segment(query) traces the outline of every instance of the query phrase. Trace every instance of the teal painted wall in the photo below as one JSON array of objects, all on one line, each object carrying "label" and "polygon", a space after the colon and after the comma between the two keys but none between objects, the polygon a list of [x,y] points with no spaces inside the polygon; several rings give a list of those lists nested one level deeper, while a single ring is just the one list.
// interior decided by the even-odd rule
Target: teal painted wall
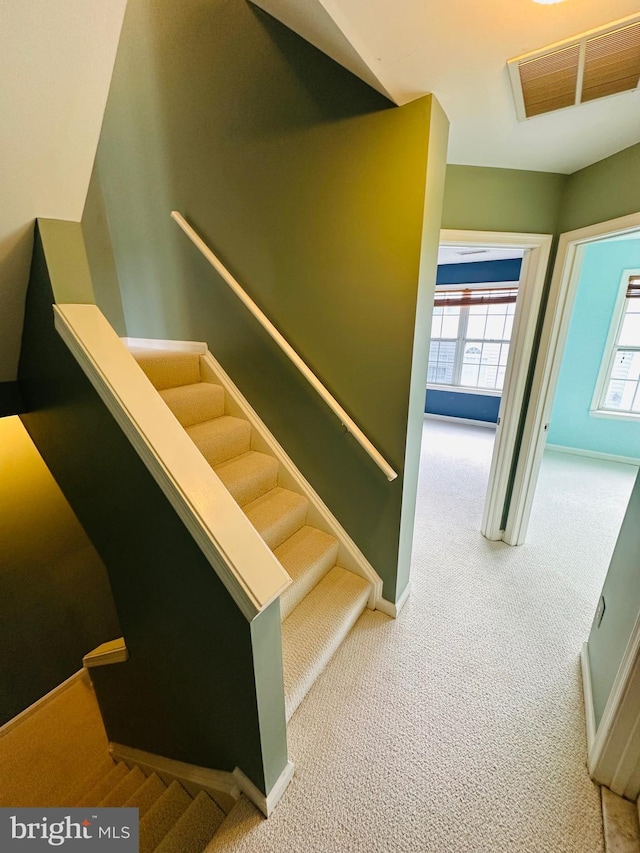
[{"label": "teal painted wall", "polygon": [[27,410],[21,420],[107,568],[120,625],[129,653],[128,662],[96,669],[96,689],[110,740],[200,766],[231,771],[238,765],[262,792],[267,793],[286,765],[287,755],[283,690],[274,687],[283,684],[278,601],[249,624],[226,591],[219,578],[58,335],[53,324],[54,281],[63,282],[66,292],[83,292],[87,270],[79,223],[38,222],[27,300],[19,375]]},{"label": "teal painted wall", "polygon": [[[180,3],[131,0],[127,9],[96,161],[108,224],[129,336],[204,340],[382,577],[386,598],[396,600],[400,542],[411,538],[412,525],[402,501],[416,486],[403,480],[405,465],[417,466],[417,447],[407,440],[409,420],[420,426],[423,401],[411,393],[414,368],[424,389],[427,355],[413,345],[420,292],[433,288],[446,146],[446,117],[429,96],[399,109],[299,37],[246,2],[186,0]],[[390,484],[169,218],[172,208],[182,211],[401,476]],[[95,195],[89,198],[82,226],[91,245],[98,224]],[[420,272],[426,184],[432,197],[423,254],[433,258]],[[408,572],[408,555],[404,548],[400,558]]]},{"label": "teal painted wall", "polygon": [[589,412],[617,297],[623,270],[629,268],[640,268],[640,239],[594,244],[586,247],[551,416],[548,441],[552,444],[640,459],[640,424],[613,418],[591,417]]},{"label": "teal painted wall", "polygon": [[627,645],[640,611],[640,507],[640,476],[639,472],[613,555],[602,593],[605,600],[605,612],[599,628],[595,619],[589,636],[588,644],[595,716],[599,724]]},{"label": "teal painted wall", "polygon": [[0,418],[0,726],[9,720],[82,668],[82,657],[100,644],[120,635],[106,569],[18,417]]}]

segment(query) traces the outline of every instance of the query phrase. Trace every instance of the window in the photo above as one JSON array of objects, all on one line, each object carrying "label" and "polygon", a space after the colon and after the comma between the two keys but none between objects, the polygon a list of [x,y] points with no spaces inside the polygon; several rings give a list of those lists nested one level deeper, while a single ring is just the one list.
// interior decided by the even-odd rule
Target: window
[{"label": "window", "polygon": [[623,274],[618,298],[592,404],[591,413],[613,417],[640,417],[640,271],[626,270]]},{"label": "window", "polygon": [[435,295],[427,382],[431,384],[445,385],[499,391],[503,388],[517,297],[517,287],[498,287],[457,290],[438,290]]}]

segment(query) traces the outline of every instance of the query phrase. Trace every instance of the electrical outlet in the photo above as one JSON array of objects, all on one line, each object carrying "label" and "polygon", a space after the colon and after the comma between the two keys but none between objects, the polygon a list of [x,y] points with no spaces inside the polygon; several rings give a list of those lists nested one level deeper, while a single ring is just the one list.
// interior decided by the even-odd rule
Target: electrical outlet
[{"label": "electrical outlet", "polygon": [[596,627],[599,628],[603,618],[605,611],[605,601],[604,597],[601,597],[595,615]]}]

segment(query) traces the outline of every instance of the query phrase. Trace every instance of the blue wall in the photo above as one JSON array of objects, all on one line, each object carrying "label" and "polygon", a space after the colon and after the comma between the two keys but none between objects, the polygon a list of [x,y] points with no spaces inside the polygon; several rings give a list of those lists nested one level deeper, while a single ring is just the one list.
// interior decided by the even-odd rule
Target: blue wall
[{"label": "blue wall", "polygon": [[[432,388],[428,389],[425,400],[425,413],[496,423],[501,397],[479,394],[472,394],[456,391],[446,391]],[[522,259],[495,260],[456,264],[444,264],[438,266],[436,284],[467,284],[483,282],[502,282],[519,280]]]},{"label": "blue wall", "polygon": [[594,244],[586,248],[550,423],[548,442],[555,445],[635,458],[640,456],[640,422],[590,416],[589,411],[607,339],[622,273],[626,268],[640,268],[640,239]]},{"label": "blue wall", "polygon": [[500,396],[463,393],[455,391],[443,391],[438,389],[430,388],[426,392],[425,413],[476,420],[496,424],[501,400]]},{"label": "blue wall", "polygon": [[456,264],[443,264],[438,266],[436,282],[437,285],[454,284],[464,284],[492,282],[519,281],[522,259],[508,259],[493,261],[480,261]]}]

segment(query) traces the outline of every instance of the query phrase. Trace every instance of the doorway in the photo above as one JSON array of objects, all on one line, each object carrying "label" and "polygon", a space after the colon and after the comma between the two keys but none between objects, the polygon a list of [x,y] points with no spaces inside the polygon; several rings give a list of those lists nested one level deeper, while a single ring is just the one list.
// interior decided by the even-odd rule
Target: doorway
[{"label": "doorway", "polygon": [[[479,287],[462,287],[442,279],[436,290],[434,309],[427,403],[429,408],[429,391],[432,403],[435,393],[461,396],[460,385],[482,408],[484,421],[492,404],[498,408],[495,414],[495,434],[489,467],[481,528],[482,533],[487,539],[498,540],[503,539],[503,515],[509,483],[509,475],[516,446],[520,414],[524,399],[528,371],[533,351],[535,323],[539,313],[552,238],[547,235],[442,230],[439,257],[450,260],[479,258],[491,253],[499,260],[518,259],[521,265],[517,282],[474,281]],[[507,329],[511,337],[505,339]]]},{"label": "doorway", "polygon": [[513,487],[503,539],[510,544],[517,545],[525,541],[551,419],[551,414],[558,384],[563,355],[567,341],[585,250],[590,245],[614,238],[629,238],[640,234],[640,213],[565,233],[560,236],[556,261],[553,272],[528,405],[523,424],[522,439],[514,468]]}]

